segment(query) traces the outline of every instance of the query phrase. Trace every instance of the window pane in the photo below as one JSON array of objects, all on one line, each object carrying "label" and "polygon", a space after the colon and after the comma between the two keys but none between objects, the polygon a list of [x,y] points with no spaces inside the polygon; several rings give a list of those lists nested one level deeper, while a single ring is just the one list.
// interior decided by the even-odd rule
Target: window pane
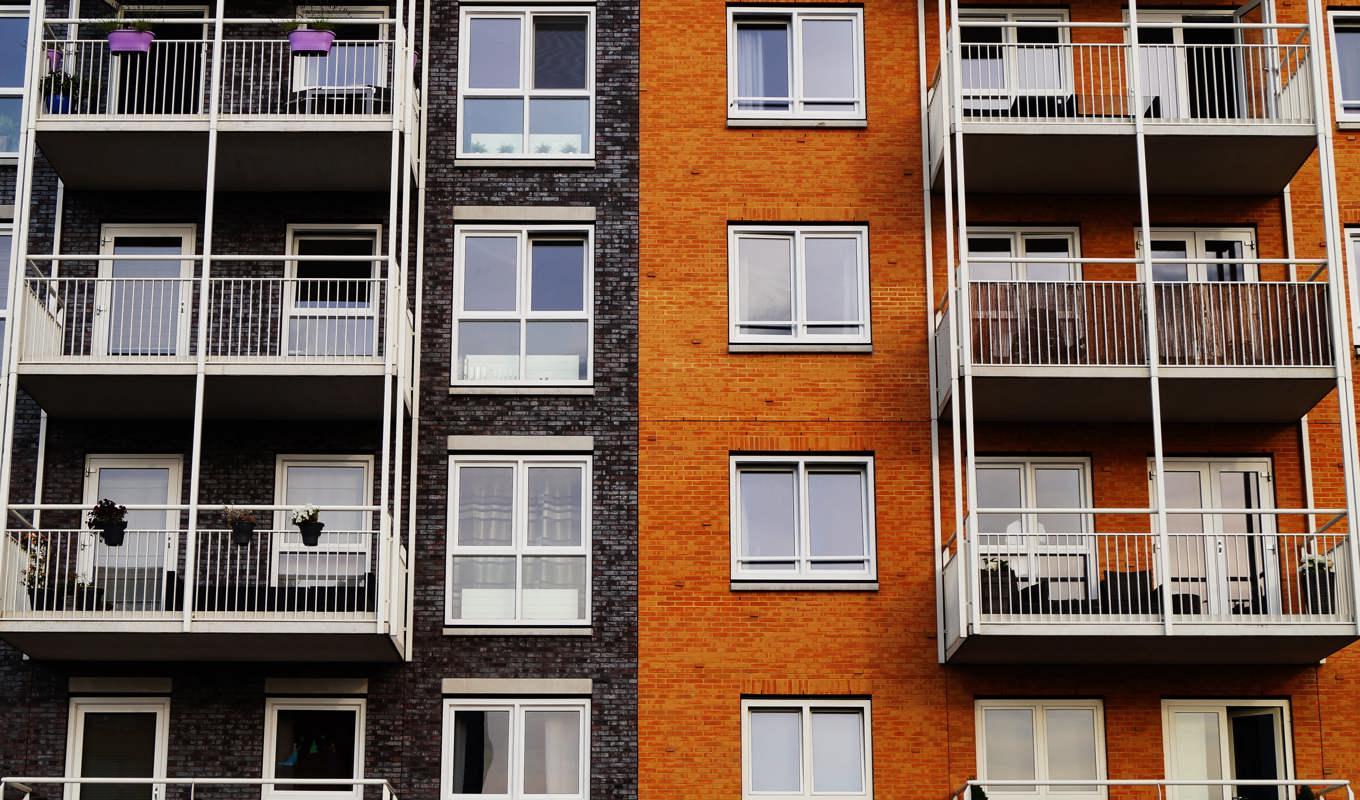
[{"label": "window pane", "polygon": [[585,307],[584,291],[585,281],[585,241],[564,241],[549,240],[531,242],[531,311],[582,311]]},{"label": "window pane", "polygon": [[[1049,709],[1045,713],[1048,778],[1055,780],[1097,779],[1097,764],[1095,714],[1093,709]],[[1070,787],[1054,787],[1054,791],[1091,791],[1091,787],[1074,786]]]},{"label": "window pane", "polygon": [[738,107],[744,110],[790,110],[790,65],[789,28],[786,21],[770,22],[739,22],[737,26],[738,98],[776,98],[764,99],[738,100]]},{"label": "window pane", "polygon": [[752,711],[749,718],[750,736],[750,762],[751,790],[758,792],[799,792],[801,788],[801,714],[797,711]]},{"label": "window pane", "polygon": [[[309,503],[320,507],[365,505],[364,489],[366,469],[363,465],[345,466],[319,465],[288,465],[286,478],[287,488],[286,505],[295,508]],[[322,510],[318,519],[333,531],[356,531],[365,529],[364,518],[366,512]]]},{"label": "window pane", "polygon": [[[1041,508],[1081,508],[1083,483],[1081,470],[1073,467],[1036,467],[1034,471],[1034,506]],[[1083,527],[1081,516],[1077,514],[1039,514],[1037,518],[1040,531],[1051,534],[1080,533]]]},{"label": "window pane", "polygon": [[793,304],[792,275],[792,238],[757,238],[743,237],[738,239],[738,290],[740,302],[738,312],[740,322],[774,322],[787,323],[782,326],[747,326],[748,332],[792,334]]},{"label": "window pane", "polygon": [[469,98],[464,101],[464,152],[476,154],[519,154],[523,146],[523,99],[501,99]]},{"label": "window pane", "polygon": [[484,381],[519,379],[519,344],[520,322],[460,322],[458,328],[458,379]]},{"label": "window pane", "polygon": [[516,263],[517,241],[514,237],[494,236],[469,236],[464,241],[464,280],[463,309],[470,311],[514,311],[517,307],[517,282]]},{"label": "window pane", "polygon": [[509,620],[515,618],[516,562],[515,557],[471,557],[459,556],[453,558],[453,583],[450,601],[452,618],[466,620]]},{"label": "window pane", "polygon": [[509,546],[513,544],[513,503],[514,471],[513,467],[464,467],[457,467],[458,494],[457,545],[462,546]]},{"label": "window pane", "polygon": [[[1024,507],[1021,484],[1022,470],[1014,467],[989,467],[977,469],[978,499],[979,507],[1010,508]],[[1019,532],[1020,526],[1020,518],[1018,514],[1008,513],[979,514],[979,530],[985,533],[996,533]]]},{"label": "window pane", "polygon": [[[79,770],[81,777],[152,777],[155,769],[157,715],[152,712],[125,713],[93,712],[83,714],[82,747]],[[102,785],[94,784],[81,787],[81,796],[89,800],[151,800],[153,793],[150,785]]]},{"label": "window pane", "polygon": [[[310,779],[355,777],[355,742],[356,712],[349,710],[317,710],[279,709],[276,714],[274,754],[274,777]],[[350,786],[327,784],[280,784],[276,788],[282,791],[347,791]]]},{"label": "window pane", "polygon": [[569,17],[536,17],[534,24],[534,87],[538,89],[582,89],[586,88],[587,42],[587,18],[582,16]]},{"label": "window pane", "polygon": [[590,101],[585,98],[555,98],[551,99],[533,99],[530,103],[530,126],[529,149],[533,154],[588,154],[590,150],[589,142],[590,126]]},{"label": "window pane", "polygon": [[528,546],[552,546],[556,547],[577,546],[582,545],[583,513],[583,500],[582,496],[583,470],[577,467],[530,467],[528,471]]},{"label": "window pane", "polygon": [[584,556],[561,557],[535,557],[524,557],[524,578],[523,618],[542,620],[586,620],[586,560]]},{"label": "window pane", "polygon": [[1032,710],[1022,708],[992,708],[984,710],[984,728],[986,759],[984,776],[988,780],[1035,780],[1035,749]]},{"label": "window pane", "polygon": [[[747,557],[779,556],[792,558],[797,555],[796,504],[795,474],[792,470],[778,471],[763,471],[743,471],[739,474],[741,555]],[[791,563],[748,564],[746,569],[788,569]]]},{"label": "window pane", "polygon": [[[1071,256],[1071,241],[1064,237],[1027,238],[1023,242],[1025,255],[1046,258]],[[1027,281],[1072,281],[1072,265],[1065,263],[1026,263],[1025,268]]]},{"label": "window pane", "polygon": [[[855,472],[813,472],[808,475],[808,494],[811,556],[864,556],[866,547],[864,495],[864,474]],[[828,564],[828,568],[843,569],[842,564]]]},{"label": "window pane", "polygon": [[[12,236],[8,234],[1,234],[0,239],[0,311],[5,310],[8,297],[8,285],[11,261],[11,250],[13,242]],[[25,285],[21,282],[21,288]]]},{"label": "window pane", "polygon": [[807,316],[809,321],[850,322],[860,321],[862,317],[859,306],[860,298],[860,274],[858,266],[858,241],[851,238],[829,238],[813,237],[805,240],[805,275],[807,298]]},{"label": "window pane", "polygon": [[864,792],[863,733],[862,714],[857,711],[813,711],[812,718],[813,791],[817,792],[854,794]]},{"label": "window pane", "polygon": [[[810,99],[854,99],[856,95],[855,64],[854,22],[849,20],[808,19],[802,22],[803,74],[803,96]],[[852,107],[844,103],[809,103],[807,107],[813,110],[842,110]]]},{"label": "window pane", "polygon": [[13,88],[22,88],[24,83],[24,69],[26,61],[28,21],[27,17],[0,17],[0,87]]},{"label": "window pane", "polygon": [[524,792],[531,795],[552,794],[576,794],[580,792],[581,724],[579,711],[526,711],[524,715]]},{"label": "window pane", "polygon": [[1337,25],[1335,31],[1335,43],[1338,63],[1336,67],[1341,87],[1342,102],[1352,111],[1360,107],[1360,26]]},{"label": "window pane", "polygon": [[454,744],[452,786],[452,794],[508,794],[510,750],[509,729],[510,713],[506,711],[490,711],[456,710],[454,716]]},{"label": "window pane", "polygon": [[[1012,241],[1009,236],[989,237],[969,236],[968,241],[969,254],[973,256],[995,258],[1006,258],[1012,256]],[[969,261],[970,281],[1007,281],[1012,279],[1012,265],[1008,263]]]},{"label": "window pane", "polygon": [[468,86],[474,89],[513,89],[519,87],[520,55],[520,20],[516,18],[479,18],[471,20]]},{"label": "window pane", "polygon": [[526,359],[526,379],[533,381],[571,381],[586,380],[588,376],[588,324],[584,322],[531,322],[527,324]]}]

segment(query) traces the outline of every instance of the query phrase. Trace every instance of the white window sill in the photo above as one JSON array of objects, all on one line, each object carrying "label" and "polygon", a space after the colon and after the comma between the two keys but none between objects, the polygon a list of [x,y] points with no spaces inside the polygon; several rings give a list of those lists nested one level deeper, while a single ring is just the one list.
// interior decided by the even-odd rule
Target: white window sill
[{"label": "white window sill", "polygon": [[750,580],[732,579],[730,586],[730,591],[851,591],[874,592],[879,590],[878,580],[849,581],[804,581]]},{"label": "white window sill", "polygon": [[728,117],[727,124],[729,128],[828,128],[861,129],[867,128],[867,119],[812,119],[790,118],[734,118]]},{"label": "white window sill", "polygon": [[1336,123],[1338,129],[1343,130],[1352,130],[1350,131],[1360,130],[1360,118],[1347,118],[1345,119],[1338,119]]},{"label": "white window sill", "polygon": [[464,386],[457,385],[449,387],[449,395],[529,395],[594,396],[595,388],[591,386],[537,386],[533,385],[517,386]]},{"label": "white window sill", "polygon": [[873,347],[871,343],[795,343],[785,344],[763,343],[729,343],[728,349],[730,353],[873,353]]},{"label": "white window sill", "polygon": [[477,627],[449,626],[445,625],[443,635],[450,636],[593,636],[593,628],[589,626],[538,627],[522,626],[503,626]]},{"label": "white window sill", "polygon": [[455,158],[454,167],[515,168],[569,168],[592,169],[597,165],[595,159],[533,159]]}]

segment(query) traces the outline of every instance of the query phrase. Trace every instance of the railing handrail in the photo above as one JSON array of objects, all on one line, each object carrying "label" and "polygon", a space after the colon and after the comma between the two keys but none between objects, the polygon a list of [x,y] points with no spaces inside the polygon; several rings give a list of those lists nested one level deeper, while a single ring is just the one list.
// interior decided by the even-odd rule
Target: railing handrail
[{"label": "railing handrail", "polygon": [[[33,262],[104,261],[200,261],[206,257],[200,254],[33,254],[24,257],[26,261]],[[386,260],[386,254],[360,255],[335,255],[313,254],[278,255],[222,254],[214,253],[210,258],[215,262],[294,262],[322,261],[327,262],[369,262]]]},{"label": "railing handrail", "polygon": [[[1074,21],[1052,20],[1015,20],[1007,21],[971,19],[965,17],[958,22],[960,27],[994,28],[1001,27],[1030,28],[1086,28],[1127,30],[1130,26],[1129,21]],[[1196,22],[1139,21],[1138,28],[1153,28],[1269,30],[1308,30],[1309,26],[1305,23]],[[971,43],[963,42],[964,46],[993,47],[995,43]],[[1052,46],[1052,43],[1032,43],[1038,46]],[[1116,43],[1092,43],[1097,44],[1120,44]]]},{"label": "railing handrail", "polygon": [[401,21],[395,18],[359,17],[336,16],[332,18],[316,17],[227,17],[219,18],[211,16],[197,17],[166,17],[139,16],[126,18],[106,17],[80,17],[46,18],[43,23],[51,25],[70,25],[74,24],[105,25],[111,22],[132,21],[154,24],[190,25],[201,22],[206,28],[220,21],[224,25],[282,25],[298,23],[309,24],[322,22],[332,25],[368,25],[395,24]]},{"label": "railing handrail", "polygon": [[232,778],[112,777],[54,777],[14,776],[0,778],[0,785],[21,783],[26,784],[56,784],[60,785],[81,784],[164,785],[271,785],[279,784],[377,786],[396,791],[388,780],[375,778],[306,778],[276,777],[271,779],[259,778]]},{"label": "railing handrail", "polygon": [[[259,511],[289,511],[297,509],[298,505],[268,504],[196,504],[197,508],[202,511],[222,511],[229,508]],[[9,508],[20,510],[59,511],[89,511],[90,504],[60,503],[30,503],[18,502],[9,504]],[[153,511],[186,511],[190,509],[190,504],[127,504],[123,506],[130,511],[142,510]],[[347,512],[376,512],[386,510],[379,505],[327,505],[318,507],[320,511]]]}]

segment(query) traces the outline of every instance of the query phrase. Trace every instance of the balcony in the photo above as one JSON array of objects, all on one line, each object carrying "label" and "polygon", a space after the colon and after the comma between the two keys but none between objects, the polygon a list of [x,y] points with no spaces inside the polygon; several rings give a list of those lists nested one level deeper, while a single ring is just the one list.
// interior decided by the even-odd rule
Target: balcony
[{"label": "balcony", "polygon": [[[35,659],[346,661],[394,661],[403,653],[407,556],[398,539],[371,531],[324,531],[317,546],[306,546],[295,529],[256,530],[247,543],[235,543],[231,530],[128,530],[121,545],[109,547],[97,533],[83,528],[8,529],[0,543],[0,637]],[[285,522],[283,513],[276,514],[275,525]]]},{"label": "balcony", "polygon": [[[1291,800],[1301,794],[1305,787],[1311,791],[1311,796],[1331,800],[1355,800],[1349,781],[1333,779],[1262,779],[1233,777],[1214,779],[1197,778],[1123,779],[973,780],[951,793],[950,800],[985,800],[989,797],[1059,797],[1070,796],[1108,798],[1112,800],[1246,800]],[[1230,771],[1258,765],[1260,756],[1255,755],[1243,759],[1243,765],[1225,761]],[[1213,741],[1207,750],[1203,748],[1187,759],[1212,757],[1220,744]],[[1216,762],[1206,766],[1204,771],[1210,774],[1223,774],[1223,768]],[[1270,759],[1273,753],[1263,757]]]},{"label": "balcony", "polygon": [[[1150,419],[1149,365],[1147,284],[1134,278],[1131,259],[1086,259],[1080,263],[1084,274],[1128,273],[1124,280],[1029,281],[973,281],[967,285],[967,319],[958,319],[959,304],[944,303],[937,314],[937,401],[942,412],[951,401],[951,369],[949,336],[967,336],[975,417],[980,420],[1080,420],[1141,421]],[[1162,417],[1169,421],[1296,421],[1335,388],[1335,362],[1329,292],[1325,268],[1302,262],[1293,264],[1305,279],[1243,282],[1158,282],[1153,284]]]},{"label": "balcony", "polygon": [[[218,417],[351,418],[381,415],[387,359],[409,357],[414,319],[402,312],[397,355],[388,353],[387,313],[391,306],[386,278],[340,278],[254,277],[255,272],[280,271],[279,262],[344,261],[345,256],[225,257],[228,267],[248,267],[252,276],[155,278],[51,277],[30,273],[20,292],[15,325],[19,341],[19,379],[26,390],[50,413],[76,417],[191,417],[198,358],[202,347],[206,377],[205,414]],[[182,262],[135,256],[141,266]],[[72,272],[79,261],[63,261]],[[187,255],[183,264],[199,260]]]},{"label": "balcony", "polygon": [[[1316,147],[1314,88],[1316,77],[1306,26],[1238,23],[1140,24],[1138,57],[1128,43],[1127,23],[998,22],[964,19],[959,78],[951,101],[938,72],[929,99],[929,143],[935,188],[944,187],[944,148],[954,146],[950,135],[956,103],[962,125],[966,188],[975,192],[1126,193],[1139,189],[1134,118],[1141,117],[1146,134],[1147,178],[1150,193],[1265,194],[1281,192]],[[1138,96],[1132,81],[1134,61],[1140,65]],[[951,31],[947,59],[959,44]],[[1212,37],[1232,43],[1195,43]]]},{"label": "balcony", "polygon": [[[952,537],[942,550],[945,630],[950,660],[965,663],[1315,663],[1359,638],[1349,533],[1344,532],[1345,511],[1314,509],[1177,509],[1167,512],[1169,533],[1156,534],[1156,514],[1147,509],[988,509],[979,509],[979,533]],[[1065,520],[1068,530],[1046,530],[1043,521]]]},{"label": "balcony", "polygon": [[[216,185],[222,191],[287,190],[385,190],[392,179],[392,133],[405,120],[404,93],[394,92],[398,61],[407,51],[388,35],[346,41],[346,20],[339,20],[339,38],[327,56],[293,56],[286,38],[254,38],[260,30],[277,29],[282,20],[234,20],[224,24],[224,39],[216,43],[209,35],[215,21],[204,19],[204,38],[158,38],[146,54],[112,54],[105,38],[47,38],[38,49],[36,71],[47,87],[37,109],[36,137],[45,156],[70,187],[80,189],[196,190],[205,187],[214,84],[218,83]],[[390,21],[364,20],[364,29],[390,30]],[[76,20],[51,20],[48,27],[75,27]],[[180,18],[171,20],[176,30],[195,29]],[[70,87],[54,97],[54,84]]]}]

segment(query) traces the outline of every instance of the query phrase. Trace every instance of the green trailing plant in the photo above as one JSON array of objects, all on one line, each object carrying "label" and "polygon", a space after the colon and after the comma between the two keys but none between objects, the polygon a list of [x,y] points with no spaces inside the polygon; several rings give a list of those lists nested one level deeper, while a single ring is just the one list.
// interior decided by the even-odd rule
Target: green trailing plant
[{"label": "green trailing plant", "polygon": [[73,99],[80,95],[82,86],[81,81],[75,76],[58,69],[50,71],[40,79],[39,86],[42,95],[47,97],[62,96]]},{"label": "green trailing plant", "polygon": [[100,25],[101,30],[105,33],[121,30],[129,30],[143,32],[148,32],[152,30],[152,24],[146,20],[135,18],[114,18]]}]

